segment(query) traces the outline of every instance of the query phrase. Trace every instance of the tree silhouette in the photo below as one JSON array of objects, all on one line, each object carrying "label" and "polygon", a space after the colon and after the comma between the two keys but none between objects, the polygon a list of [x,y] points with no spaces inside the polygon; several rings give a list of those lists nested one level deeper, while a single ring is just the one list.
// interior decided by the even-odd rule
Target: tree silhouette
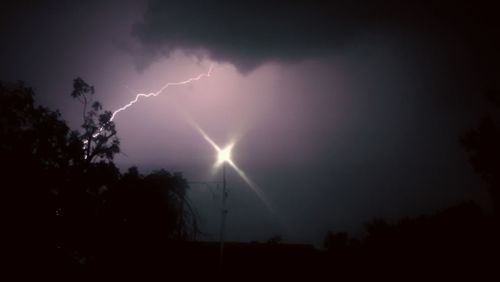
[{"label": "tree silhouette", "polygon": [[[487,115],[482,118],[477,128],[471,129],[461,137],[461,143],[469,155],[469,159],[470,163],[474,169],[486,182],[489,186],[488,188],[497,216],[500,211],[500,128],[499,124],[495,119],[493,115]],[[491,91],[486,92],[486,96],[490,102],[500,111],[500,91]]]},{"label": "tree silhouette", "polygon": [[83,106],[83,113],[82,111],[83,122],[82,126],[83,130],[79,137],[84,142],[84,160],[87,165],[96,159],[107,160],[112,160],[114,155],[120,151],[119,146],[119,140],[116,135],[117,133],[114,122],[111,121],[112,113],[109,111],[103,111],[102,106],[98,101],[94,101],[93,98],[95,91],[94,87],[88,84],[81,78],[76,78],[73,83],[73,90],[71,94],[72,97],[77,99]]},{"label": "tree silhouette", "polygon": [[274,245],[281,244],[283,241],[283,239],[281,235],[275,235],[268,239],[266,243],[269,244]]},{"label": "tree silhouette", "polygon": [[345,252],[345,250],[349,247],[350,239],[348,233],[344,232],[335,232],[329,231],[325,237],[324,242],[323,240],[323,245],[327,251],[332,252]]},{"label": "tree silhouette", "polygon": [[32,266],[44,260],[50,261],[58,257],[59,249],[63,244],[61,218],[62,212],[61,197],[65,187],[70,186],[74,181],[71,167],[78,159],[81,152],[81,142],[77,137],[77,133],[69,129],[65,122],[61,120],[59,112],[51,111],[44,107],[34,105],[34,94],[32,89],[26,86],[21,82],[13,84],[0,84],[0,134],[2,141],[0,145],[0,154],[3,158],[2,179],[4,206],[8,212],[7,218],[12,236],[12,259],[21,261],[24,266]]},{"label": "tree silhouette", "polygon": [[5,166],[1,169],[3,193],[10,226],[14,232],[11,256],[24,268],[41,267],[79,271],[85,271],[115,264],[128,260],[140,264],[139,258],[149,253],[134,256],[140,248],[150,253],[157,249],[165,253],[166,241],[194,239],[198,231],[195,212],[186,196],[187,182],[180,173],[174,174],[161,170],[142,176],[135,167],[123,175],[113,162],[114,155],[119,152],[119,141],[114,123],[110,121],[111,112],[103,110],[99,102],[93,100],[94,88],[78,77],[74,82],[74,89],[71,95],[82,103],[82,131],[71,130],[61,118],[60,113],[41,106],[35,106],[33,90],[22,83],[0,85],[0,150]]},{"label": "tree silhouette", "polygon": [[198,231],[196,214],[185,194],[188,188],[187,182],[180,173],[172,174],[164,170],[155,171],[147,175],[140,174],[136,167],[132,167],[122,177],[113,191],[112,200],[111,204],[117,221],[122,222],[122,226],[128,230],[127,232],[134,233],[137,238],[143,236],[139,234],[147,234],[148,238],[156,237],[160,240],[178,240],[195,239]]}]

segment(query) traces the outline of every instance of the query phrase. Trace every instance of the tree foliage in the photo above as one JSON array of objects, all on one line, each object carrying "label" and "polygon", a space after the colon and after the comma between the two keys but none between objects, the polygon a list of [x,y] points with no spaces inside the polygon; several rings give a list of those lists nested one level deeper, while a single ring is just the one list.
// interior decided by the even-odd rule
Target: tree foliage
[{"label": "tree foliage", "polygon": [[[496,115],[486,115],[481,118],[478,128],[469,129],[461,138],[461,143],[468,154],[470,164],[474,169],[485,181],[489,186],[489,190],[496,213],[500,212],[500,124],[496,118],[500,112],[497,112]],[[491,104],[495,106],[497,110],[500,110],[500,91],[487,91],[486,96]]]},{"label": "tree foliage", "polygon": [[171,174],[163,169],[143,176],[135,167],[122,174],[113,162],[113,156],[119,152],[119,142],[115,125],[111,120],[111,112],[104,111],[100,103],[93,100],[94,88],[78,77],[74,82],[72,96],[82,103],[83,124],[81,130],[71,130],[58,111],[52,111],[44,107],[35,105],[33,90],[22,83],[0,84],[0,152],[5,164],[2,172],[7,210],[11,212],[9,217],[15,234],[13,239],[18,247],[14,252],[24,263],[31,262],[35,265],[45,261],[69,268],[77,269],[109,260],[116,260],[122,245],[127,244],[130,250],[140,246],[156,247],[169,240],[179,240],[194,239],[197,233],[196,216],[186,196],[188,184],[181,174]]},{"label": "tree foliage", "polygon": [[102,105],[98,101],[94,101],[93,98],[95,92],[94,87],[88,84],[82,78],[76,78],[73,83],[73,90],[71,94],[72,97],[77,99],[83,106],[82,112],[83,122],[82,126],[83,132],[78,135],[84,144],[84,158],[87,164],[97,159],[106,160],[112,160],[115,154],[119,153],[119,140],[116,135],[117,133],[115,125],[113,121],[111,121],[112,113],[109,111],[103,111]]}]

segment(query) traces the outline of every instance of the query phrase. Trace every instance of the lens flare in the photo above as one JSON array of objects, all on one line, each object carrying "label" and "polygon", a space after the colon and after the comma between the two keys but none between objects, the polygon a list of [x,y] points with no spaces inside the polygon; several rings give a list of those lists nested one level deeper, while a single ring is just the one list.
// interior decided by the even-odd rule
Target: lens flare
[{"label": "lens flare", "polygon": [[235,144],[234,142],[231,143],[223,149],[220,148],[205,132],[186,112],[183,112],[183,115],[188,123],[192,125],[209,144],[213,147],[217,154],[217,162],[215,163],[215,167],[219,166],[225,162],[229,164],[250,188],[258,197],[268,209],[270,211],[276,215],[276,212],[272,205],[270,200],[266,197],[262,190],[252,181],[244,171],[237,166],[231,158],[231,152]]}]

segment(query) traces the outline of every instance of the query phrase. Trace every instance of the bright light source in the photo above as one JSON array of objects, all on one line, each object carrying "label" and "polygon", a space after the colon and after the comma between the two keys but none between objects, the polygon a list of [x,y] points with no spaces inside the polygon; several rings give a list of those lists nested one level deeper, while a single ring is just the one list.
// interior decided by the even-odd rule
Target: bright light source
[{"label": "bright light source", "polygon": [[230,163],[231,162],[231,152],[234,145],[235,144],[231,144],[222,149],[218,150],[218,155],[217,166],[218,166],[226,162]]},{"label": "bright light source", "polygon": [[271,203],[265,196],[263,193],[255,183],[249,179],[245,172],[238,167],[231,159],[231,152],[234,146],[234,141],[223,149],[220,148],[201,128],[196,122],[187,116],[188,121],[203,137],[217,152],[217,157],[218,159],[215,165],[217,167],[226,162],[233,168],[248,185],[257,195],[269,209],[270,211],[274,211],[273,207]]}]

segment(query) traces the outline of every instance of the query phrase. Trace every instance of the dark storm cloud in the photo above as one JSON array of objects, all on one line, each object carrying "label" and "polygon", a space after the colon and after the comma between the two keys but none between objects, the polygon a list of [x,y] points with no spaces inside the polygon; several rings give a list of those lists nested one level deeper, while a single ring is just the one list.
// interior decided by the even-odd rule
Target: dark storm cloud
[{"label": "dark storm cloud", "polygon": [[486,3],[474,2],[474,6],[462,1],[346,1],[176,1],[159,1],[151,0],[142,22],[136,24],[133,33],[140,41],[147,56],[167,54],[176,49],[191,51],[206,50],[213,60],[232,62],[242,71],[248,71],[267,61],[293,61],[330,54],[359,37],[376,34],[397,34],[404,39],[404,35],[412,34],[439,44],[452,45],[454,50],[482,47],[493,51],[492,41],[497,40],[493,45],[498,47],[498,39],[495,37],[494,10]]}]

